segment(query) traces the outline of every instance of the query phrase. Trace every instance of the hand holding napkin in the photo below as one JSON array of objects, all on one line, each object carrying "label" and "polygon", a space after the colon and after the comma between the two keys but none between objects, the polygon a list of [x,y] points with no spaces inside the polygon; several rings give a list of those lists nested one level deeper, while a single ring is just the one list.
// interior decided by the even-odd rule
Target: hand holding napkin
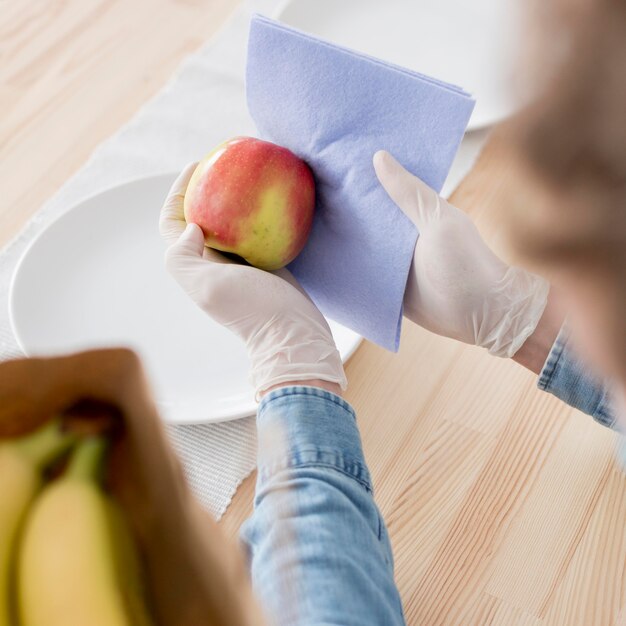
[{"label": "hand holding napkin", "polygon": [[315,221],[307,246],[289,268],[325,315],[388,349],[398,350],[404,292],[418,231],[389,198],[376,179],[371,159],[377,150],[386,149],[436,191],[441,189],[470,117],[475,102],[460,88],[334,45],[258,15],[251,20],[248,52],[247,81],[248,108],[261,137],[287,147],[310,164],[315,175],[318,195]]}]

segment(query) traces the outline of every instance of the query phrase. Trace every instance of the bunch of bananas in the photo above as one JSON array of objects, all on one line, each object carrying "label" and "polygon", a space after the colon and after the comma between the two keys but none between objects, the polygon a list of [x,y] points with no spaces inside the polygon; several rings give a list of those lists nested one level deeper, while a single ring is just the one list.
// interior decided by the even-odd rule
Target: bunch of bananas
[{"label": "bunch of bananas", "polygon": [[[0,626],[147,626],[153,623],[148,611],[138,551],[120,507],[102,490],[100,479],[106,455],[107,441],[102,437],[79,438],[63,430],[59,421],[52,421],[39,430],[22,438],[0,441]],[[45,472],[50,465],[59,462],[60,457],[69,457],[60,476],[46,482]]]}]

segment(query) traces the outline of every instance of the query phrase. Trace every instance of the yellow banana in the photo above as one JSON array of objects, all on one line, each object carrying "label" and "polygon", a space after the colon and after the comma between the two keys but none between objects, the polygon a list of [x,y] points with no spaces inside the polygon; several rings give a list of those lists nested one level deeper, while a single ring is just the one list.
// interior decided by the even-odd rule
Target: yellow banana
[{"label": "yellow banana", "polygon": [[74,437],[61,431],[60,422],[53,420],[37,431],[22,438],[5,440],[0,443],[0,626],[11,626],[16,623],[14,612],[14,562],[18,537],[21,525],[30,504],[42,483],[42,469],[60,454],[67,450],[73,441]]},{"label": "yellow banana", "polygon": [[103,491],[98,480],[106,449],[106,441],[91,437],[76,447],[64,475],[45,489],[33,506],[25,527],[18,562],[18,602],[22,626],[143,626],[151,623],[146,604],[138,554],[126,522],[117,506]]}]

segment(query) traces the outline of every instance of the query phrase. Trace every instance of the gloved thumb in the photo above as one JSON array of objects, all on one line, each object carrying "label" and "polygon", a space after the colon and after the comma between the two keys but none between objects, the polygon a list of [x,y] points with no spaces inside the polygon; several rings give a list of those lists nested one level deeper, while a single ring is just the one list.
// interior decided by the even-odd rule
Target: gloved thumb
[{"label": "gloved thumb", "polygon": [[408,171],[388,152],[382,150],[375,153],[373,160],[376,175],[386,192],[395,203],[419,230],[423,230],[431,218],[439,215],[442,205],[441,199],[438,194],[421,180]]},{"label": "gloved thumb", "polygon": [[176,251],[179,256],[202,257],[205,245],[203,232],[199,226],[193,223],[189,223],[176,242],[171,246],[176,249]]},{"label": "gloved thumb", "polygon": [[183,232],[177,240],[167,250],[165,254],[165,264],[168,271],[175,277],[182,272],[185,273],[203,265],[204,236],[200,227],[195,224],[188,224]]}]

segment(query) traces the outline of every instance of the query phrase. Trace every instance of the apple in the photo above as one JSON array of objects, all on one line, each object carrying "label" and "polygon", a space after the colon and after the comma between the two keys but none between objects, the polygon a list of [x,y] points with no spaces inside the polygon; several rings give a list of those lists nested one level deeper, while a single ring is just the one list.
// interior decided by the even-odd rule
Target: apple
[{"label": "apple", "polygon": [[276,270],[290,263],[303,249],[311,230],[315,204],[315,186],[312,172],[306,163],[286,148],[251,137],[237,137],[219,145],[200,162],[190,180],[184,198],[184,215],[187,222],[198,224],[204,233],[206,246],[225,252],[234,253],[252,265],[267,270]]}]

